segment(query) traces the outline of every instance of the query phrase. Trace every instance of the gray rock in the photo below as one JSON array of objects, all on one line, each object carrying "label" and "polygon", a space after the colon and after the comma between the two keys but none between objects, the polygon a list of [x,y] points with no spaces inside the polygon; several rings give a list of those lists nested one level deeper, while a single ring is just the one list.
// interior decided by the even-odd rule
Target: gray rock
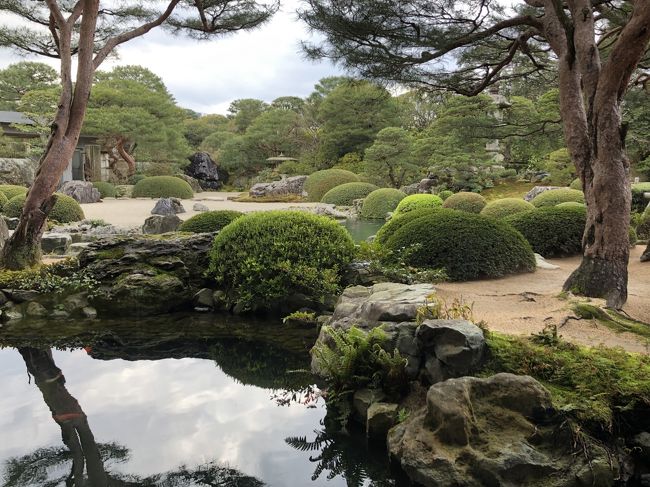
[{"label": "gray rock", "polygon": [[23,318],[23,314],[18,310],[15,308],[10,308],[2,311],[2,320],[5,321],[12,321],[19,320]]},{"label": "gray rock", "polygon": [[540,269],[551,270],[555,270],[560,268],[559,266],[552,264],[548,263],[540,254],[536,253],[534,254],[536,263],[536,267]]},{"label": "gray rock", "polygon": [[17,227],[20,220],[19,218],[10,218],[5,216],[1,217],[6,224],[9,230],[15,230]]},{"label": "gray rock", "polygon": [[101,195],[98,189],[94,187],[91,182],[83,181],[78,181],[68,181],[63,184],[58,191],[71,197],[81,204],[94,203],[101,201]]},{"label": "gray rock", "polygon": [[48,311],[44,306],[37,302],[31,302],[26,305],[25,311],[26,315],[32,317],[43,317],[48,315]]},{"label": "gray rock", "polygon": [[93,319],[97,317],[97,311],[94,307],[86,306],[81,310],[84,317],[89,319]]},{"label": "gray rock", "polygon": [[0,249],[4,248],[5,243],[9,238],[9,229],[4,219],[0,218]]},{"label": "gray rock", "polygon": [[201,203],[194,203],[193,207],[193,211],[202,212],[210,211],[209,207]]},{"label": "gray rock", "polygon": [[41,294],[37,291],[32,290],[10,289],[2,289],[3,293],[14,303],[21,303],[34,301],[41,297]]},{"label": "gray rock", "polygon": [[540,194],[550,190],[559,189],[562,187],[552,186],[535,186],[524,196],[524,200],[529,202],[533,199]]},{"label": "gray rock", "polygon": [[162,198],[157,201],[157,203],[151,211],[151,215],[175,215],[181,213],[185,213],[185,210],[178,198]]},{"label": "gray rock", "polygon": [[435,179],[424,178],[426,179],[422,179],[418,185],[418,193],[431,193],[431,190],[438,185],[438,181]]},{"label": "gray rock", "polygon": [[215,190],[221,187],[224,181],[217,166],[208,153],[204,152],[198,152],[189,157],[190,163],[184,170],[187,175],[196,179],[203,190]]},{"label": "gray rock", "polygon": [[142,234],[160,234],[177,231],[182,223],[182,220],[174,214],[170,215],[153,215],[145,220],[142,229]]},{"label": "gray rock", "polygon": [[72,239],[69,234],[45,232],[41,240],[41,249],[44,254],[51,254],[64,255],[68,253],[72,244]]},{"label": "gray rock", "polygon": [[213,296],[213,290],[207,288],[203,288],[196,293],[193,298],[194,306],[202,308],[213,308],[215,303]]},{"label": "gray rock", "polygon": [[395,424],[397,420],[398,409],[398,405],[393,403],[375,402],[369,406],[367,411],[366,432],[369,438],[380,440],[385,440],[387,433]]},{"label": "gray rock", "polygon": [[365,389],[356,390],[353,396],[353,409],[355,417],[364,425],[366,422],[369,408],[373,403],[382,401],[386,397],[384,392],[380,390],[363,388]]},{"label": "gray rock", "polygon": [[[498,374],[488,378],[465,377],[447,380],[434,385],[428,390],[425,407],[410,414],[407,419],[389,430],[387,442],[390,456],[399,463],[411,480],[425,486],[446,487],[465,486],[469,487],[531,485],[550,487],[576,487],[584,485],[580,477],[586,478],[584,468],[590,464],[583,456],[571,454],[571,432],[561,427],[562,418],[554,415],[550,394],[541,384],[530,377],[507,374]],[[614,471],[599,468],[597,485],[613,485]],[[597,445],[592,445],[593,462],[607,461],[605,451]]]},{"label": "gray rock", "polygon": [[177,177],[187,182],[195,193],[198,192],[202,192],[203,190],[201,186],[199,181],[195,178],[187,175],[185,174],[178,174],[174,176]]},{"label": "gray rock", "polygon": [[89,302],[87,296],[82,293],[78,293],[69,296],[65,298],[62,304],[64,309],[67,313],[72,314],[79,312],[84,308],[89,306]]},{"label": "gray rock", "polygon": [[7,297],[4,292],[0,291],[0,306],[2,306],[6,304],[9,301]]},{"label": "gray rock", "polygon": [[295,195],[302,195],[305,181],[308,176],[294,176],[292,177],[284,177],[279,181],[264,183],[258,183],[252,186],[249,191],[249,195],[252,197],[278,196],[294,194]]},{"label": "gray rock", "polygon": [[641,262],[645,262],[650,261],[650,242],[647,247],[641,256],[640,259]]},{"label": "gray rock", "polygon": [[55,309],[49,316],[53,319],[66,319],[70,317],[69,313],[63,310],[57,309]]},{"label": "gray rock", "polygon": [[90,242],[74,242],[76,243],[72,243],[69,252],[72,255],[77,255],[86,248],[90,245]]},{"label": "gray rock", "polygon": [[33,182],[38,165],[38,161],[27,158],[0,158],[0,184],[7,184],[23,186],[30,186]]}]

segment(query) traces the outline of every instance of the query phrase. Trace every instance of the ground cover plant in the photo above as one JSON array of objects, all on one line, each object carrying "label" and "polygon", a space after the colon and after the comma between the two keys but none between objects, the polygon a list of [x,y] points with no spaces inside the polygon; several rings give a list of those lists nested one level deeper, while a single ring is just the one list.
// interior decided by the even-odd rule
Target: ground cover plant
[{"label": "ground cover plant", "polygon": [[[64,194],[56,193],[55,196],[56,200],[54,205],[49,214],[49,220],[61,223],[69,223],[83,220],[85,217],[82,209],[78,202],[72,198]],[[4,211],[5,215],[11,218],[17,218],[21,216],[22,211],[26,198],[26,194],[19,194],[11,199],[5,206]]]},{"label": "ground cover plant", "polygon": [[206,211],[193,216],[181,224],[179,231],[184,232],[198,233],[217,232],[230,223],[244,214],[240,212],[231,210],[220,210],[216,211]]},{"label": "ground cover plant", "polygon": [[352,182],[339,185],[331,189],[325,194],[321,200],[321,202],[340,206],[351,206],[355,200],[365,198],[366,196],[379,188],[373,184],[361,182]]},{"label": "ground cover plant", "polygon": [[406,197],[406,194],[396,189],[390,188],[381,188],[370,193],[365,199],[362,206],[360,216],[365,219],[385,219],[388,213],[394,211],[400,201]]},{"label": "ground cover plant", "polygon": [[140,197],[158,198],[173,197],[184,199],[188,199],[192,198],[194,194],[189,184],[184,180],[171,176],[153,176],[142,179],[135,184],[132,194],[133,198]]},{"label": "ground cover plant", "polygon": [[327,192],[339,185],[352,182],[359,182],[359,178],[356,174],[346,170],[340,169],[328,169],[312,173],[305,181],[304,190],[307,194],[308,201],[321,201]]}]

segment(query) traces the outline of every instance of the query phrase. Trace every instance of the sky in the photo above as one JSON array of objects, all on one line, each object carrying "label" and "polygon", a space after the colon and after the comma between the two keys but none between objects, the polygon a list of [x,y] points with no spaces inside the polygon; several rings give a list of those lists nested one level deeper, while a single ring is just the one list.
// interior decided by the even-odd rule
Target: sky
[{"label": "sky", "polygon": [[[281,9],[270,22],[255,31],[239,33],[209,41],[196,41],[171,35],[158,29],[119,48],[119,58],[106,61],[100,68],[106,70],[115,65],[137,64],[146,67],[161,77],[179,105],[203,113],[227,113],[227,108],[233,100],[241,98],[257,98],[269,102],[278,97],[287,95],[304,97],[310,94],[318,80],[324,77],[344,74],[330,62],[314,62],[305,59],[300,48],[300,41],[311,38],[306,26],[296,18],[295,12],[300,0],[283,0]],[[21,60],[19,56],[7,50],[0,49],[0,69]],[[56,61],[39,58],[28,58],[45,62],[57,67]]]}]

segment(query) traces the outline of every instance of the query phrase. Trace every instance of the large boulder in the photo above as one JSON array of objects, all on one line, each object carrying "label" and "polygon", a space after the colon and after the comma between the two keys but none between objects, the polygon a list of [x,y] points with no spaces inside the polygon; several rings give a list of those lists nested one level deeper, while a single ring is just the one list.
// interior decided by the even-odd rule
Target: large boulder
[{"label": "large boulder", "polygon": [[94,203],[101,201],[101,194],[99,190],[93,186],[92,182],[82,181],[68,181],[63,184],[59,190],[59,192],[67,195],[71,197],[81,204]]},{"label": "large boulder", "polygon": [[7,184],[23,186],[30,186],[33,182],[38,165],[37,161],[30,159],[0,158],[0,184]]},{"label": "large boulder", "polygon": [[426,406],[389,431],[388,438],[389,452],[413,481],[427,487],[467,487],[532,485],[550,487],[613,486],[615,475],[611,468],[599,468],[607,464],[605,452],[596,445],[591,445],[592,459],[587,459],[580,453],[572,454],[572,433],[553,412],[550,393],[532,377],[501,373],[488,378],[464,377],[449,380],[433,385],[427,393]]},{"label": "large boulder", "polygon": [[71,247],[72,240],[71,235],[64,233],[47,232],[43,234],[41,241],[41,249],[44,254],[50,254],[63,255],[67,254]]},{"label": "large boulder", "polygon": [[101,314],[113,316],[144,316],[160,314],[192,307],[194,295],[207,284],[204,276],[205,270],[209,264],[209,251],[212,245],[213,234],[193,234],[161,237],[139,236],[122,236],[108,237],[94,242],[79,254],[80,267],[84,268],[99,282],[98,289],[91,303]]},{"label": "large boulder", "polygon": [[142,234],[160,234],[177,231],[183,221],[177,216],[174,214],[172,215],[153,215],[145,220],[142,229]]},{"label": "large boulder", "polygon": [[303,193],[304,184],[308,176],[294,176],[292,177],[282,177],[282,180],[266,183],[258,183],[252,186],[249,191],[249,195],[252,197],[267,197],[289,195],[294,195],[301,196]]},{"label": "large boulder", "polygon": [[218,167],[207,152],[198,152],[189,157],[190,164],[184,170],[187,175],[197,180],[200,186],[204,190],[214,190],[219,189],[222,185],[222,178],[220,178]]},{"label": "large boulder", "polygon": [[187,182],[195,193],[202,192],[203,190],[199,182],[196,178],[189,176],[185,174],[178,174],[175,176]]},{"label": "large boulder", "polygon": [[171,215],[175,215],[181,213],[185,213],[185,210],[180,200],[177,198],[169,197],[171,198],[162,198],[157,201],[154,207],[151,211],[151,215],[160,215],[164,216]]}]

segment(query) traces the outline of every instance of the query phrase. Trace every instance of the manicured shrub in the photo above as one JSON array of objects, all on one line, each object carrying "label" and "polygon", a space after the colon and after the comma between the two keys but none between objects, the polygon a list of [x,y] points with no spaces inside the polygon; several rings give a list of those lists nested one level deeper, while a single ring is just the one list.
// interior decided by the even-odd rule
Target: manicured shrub
[{"label": "manicured shrub", "polygon": [[2,193],[6,196],[7,200],[10,200],[16,196],[27,193],[27,188],[22,186],[5,184],[0,186],[0,193]]},{"label": "manicured shrub", "polygon": [[438,193],[438,196],[444,201],[454,194],[453,191],[447,190],[443,190]]},{"label": "manicured shrub", "polygon": [[639,239],[644,240],[650,240],[650,212],[645,212],[641,218],[636,228],[636,232]]},{"label": "manicured shrub", "polygon": [[443,201],[439,196],[431,194],[414,194],[408,196],[401,200],[396,209],[395,212],[401,214],[406,213],[419,208],[429,208],[442,207]]},{"label": "manicured shrub", "polygon": [[459,192],[448,197],[444,202],[443,206],[446,208],[453,209],[470,213],[480,213],[486,205],[487,203],[484,197],[476,193],[468,192]]},{"label": "manicured shrub", "polygon": [[400,201],[406,197],[406,194],[399,190],[391,188],[381,188],[370,193],[364,200],[361,211],[361,217],[365,219],[385,219],[387,214],[388,213],[394,211]]},{"label": "manicured shrub", "polygon": [[192,198],[194,194],[189,184],[183,180],[172,176],[153,176],[142,179],[135,184],[132,195],[134,198],[139,197],[159,198],[168,197],[174,197],[184,199],[188,199]]},{"label": "manicured shrub", "polygon": [[379,229],[375,237],[375,241],[379,244],[384,244],[397,230],[411,221],[419,218],[424,215],[430,214],[441,209],[440,207],[434,208],[428,207],[430,208],[421,208],[405,213],[395,213],[391,219]]},{"label": "manicured shrub", "polygon": [[558,188],[560,189],[548,190],[538,195],[530,202],[536,207],[543,207],[554,206],[566,202],[572,202],[585,203],[583,191],[567,188]]},{"label": "manicured shrub", "polygon": [[238,218],[224,228],[215,238],[209,271],[225,294],[227,303],[243,311],[250,310],[294,311],[305,305],[305,301],[315,305],[339,291],[341,271],[352,261],[354,253],[354,243],[345,228],[329,218],[296,211],[271,211],[251,214]]},{"label": "manicured shrub", "polygon": [[535,270],[535,260],[531,248],[522,235],[506,223],[479,215],[448,209],[438,209],[402,224],[385,243],[383,247],[392,252],[393,258],[397,254],[408,265],[421,268],[444,269],[450,278],[456,280],[468,280],[486,277],[499,277],[516,272],[531,271]]},{"label": "manicured shrub", "polygon": [[569,186],[572,189],[582,191],[583,189],[581,180],[578,178],[577,178],[573,180]]},{"label": "manicured shrub", "polygon": [[559,203],[561,204],[556,205],[556,207],[561,208],[577,208],[581,209],[586,210],[586,205],[583,203],[581,203],[573,201],[568,201],[570,202]]},{"label": "manicured shrub", "polygon": [[4,193],[0,192],[0,211],[2,211],[9,200],[8,199],[5,195]]},{"label": "manicured shrub", "polygon": [[634,228],[630,226],[629,231],[629,236],[630,246],[635,246],[638,240],[638,236]]},{"label": "manicured shrub", "polygon": [[323,203],[333,204],[339,206],[351,206],[354,200],[364,198],[379,187],[369,183],[357,182],[348,183],[342,184],[333,188],[326,193],[320,201]]},{"label": "manicured shrub", "polygon": [[561,255],[573,255],[582,252],[582,239],[586,223],[586,208],[573,208],[543,207],[524,213],[514,215],[505,219],[505,221],[521,232],[531,245],[534,251],[545,257]]},{"label": "manicured shrub", "polygon": [[101,181],[97,181],[92,183],[95,188],[99,190],[102,198],[106,198],[108,197],[113,198],[117,196],[117,192],[115,186],[109,182]]},{"label": "manicured shrub", "polygon": [[179,231],[197,233],[208,233],[220,231],[224,227],[244,214],[240,212],[229,210],[219,210],[217,211],[209,211],[200,213],[190,218],[181,224]]},{"label": "manicured shrub", "polygon": [[351,171],[340,169],[328,169],[315,172],[308,176],[304,185],[304,190],[307,194],[308,201],[315,201],[319,202],[328,191],[335,187],[346,183],[355,182],[359,182],[359,177]]},{"label": "manicured shrub", "polygon": [[[67,195],[55,193],[56,201],[48,217],[49,220],[61,223],[67,223],[84,220],[85,216],[81,207],[77,201]],[[26,198],[26,194],[16,196],[10,200],[5,207],[5,213],[8,217],[15,218],[20,217]]]},{"label": "manicured shrub", "polygon": [[129,185],[134,185],[136,184],[147,177],[143,174],[135,174],[131,176],[130,176],[128,180]]},{"label": "manicured shrub", "polygon": [[644,199],[644,193],[650,192],[650,182],[645,182],[641,183],[632,184],[631,190],[632,192],[632,212],[643,212],[648,204],[648,200]]},{"label": "manicured shrub", "polygon": [[519,213],[531,210],[535,208],[531,203],[519,198],[505,198],[493,201],[492,201],[487,204],[480,213],[481,215],[493,218],[500,219]]}]

